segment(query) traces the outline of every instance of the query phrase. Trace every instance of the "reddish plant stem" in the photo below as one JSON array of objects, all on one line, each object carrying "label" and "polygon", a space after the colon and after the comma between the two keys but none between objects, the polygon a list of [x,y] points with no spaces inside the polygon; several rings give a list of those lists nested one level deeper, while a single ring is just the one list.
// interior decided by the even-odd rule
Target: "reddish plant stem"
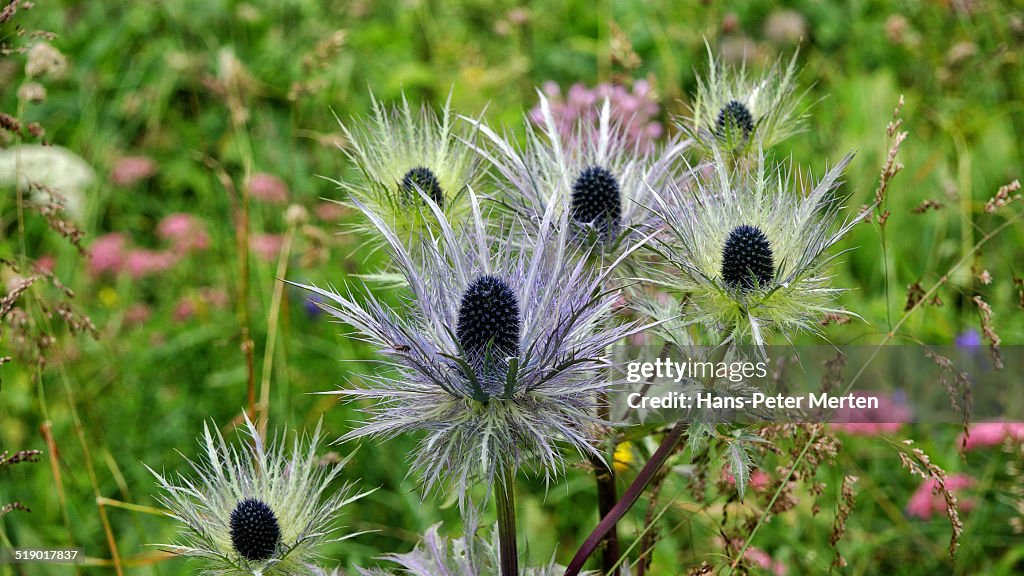
[{"label": "reddish plant stem", "polygon": [[[617,490],[614,469],[614,465],[610,466],[594,455],[591,460],[594,470],[597,488],[598,502],[600,518],[604,519],[612,512],[617,500]],[[608,534],[603,537],[600,544],[602,548],[602,573],[608,576],[617,576],[618,571],[615,567],[620,555],[620,550],[617,529],[614,523],[609,530]]]},{"label": "reddish plant stem", "polygon": [[599,523],[587,538],[567,567],[565,576],[577,576],[582,569],[586,561],[616,524],[633,506],[660,469],[672,454],[688,428],[688,423],[680,421],[676,423],[663,440],[656,451],[624,493],[619,501]]}]

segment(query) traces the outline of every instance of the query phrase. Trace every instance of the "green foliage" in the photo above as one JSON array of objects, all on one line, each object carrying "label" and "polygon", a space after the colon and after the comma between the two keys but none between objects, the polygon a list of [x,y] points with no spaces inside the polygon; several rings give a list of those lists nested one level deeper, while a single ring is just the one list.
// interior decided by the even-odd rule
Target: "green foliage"
[{"label": "green foliage", "polygon": [[[55,258],[55,275],[75,290],[73,305],[95,322],[99,337],[75,336],[51,323],[59,342],[44,371],[17,355],[5,325],[0,355],[15,358],[0,368],[0,448],[43,449],[45,463],[0,469],[0,504],[17,500],[32,508],[0,517],[0,546],[83,546],[93,562],[112,557],[95,497],[154,506],[157,489],[144,465],[174,471],[200,448],[194,440],[205,420],[227,426],[245,409],[249,371],[240,327],[247,308],[256,389],[270,367],[270,428],[304,429],[323,419],[327,433],[341,436],[359,411],[320,394],[375,369],[366,346],[307,309],[304,294],[285,288],[277,321],[270,320],[278,261],[251,256],[247,282],[241,268],[236,233],[240,195],[252,173],[274,173],[288,184],[290,199],[313,214],[307,224],[289,225],[283,205],[253,201],[249,233],[294,235],[287,279],[345,287],[349,278],[379,269],[387,257],[354,231],[354,218],[316,216],[320,199],[346,199],[326,178],[349,178],[356,169],[336,147],[345,145],[336,119],[369,112],[370,94],[393,103],[402,93],[440,105],[451,91],[453,109],[499,122],[517,123],[536,100],[534,88],[551,79],[562,86],[650,78],[662,103],[663,123],[686,111],[705,57],[704,38],[727,59],[744,51],[759,66],[797,47],[777,21],[782,9],[770,1],[747,2],[729,14],[719,3],[543,0],[522,9],[509,0],[377,2],[183,0],[175,2],[39,2],[16,19],[25,30],[48,30],[70,63],[66,77],[43,79],[45,101],[19,101],[27,54],[0,58],[0,109],[45,127],[47,141],[73,150],[95,168],[100,181],[88,189],[79,222],[88,240],[117,230],[139,248],[164,249],[156,228],[163,217],[179,211],[202,216],[211,246],[162,274],[134,280],[91,273],[73,246],[30,216],[19,234],[13,187],[0,188],[0,258]],[[1024,82],[1021,11],[1002,4],[859,1],[846,3],[798,0],[786,3],[801,43],[799,82],[809,86],[807,132],[783,144],[784,152],[820,171],[852,147],[860,151],[846,175],[849,210],[870,203],[888,150],[883,130],[901,94],[906,104],[900,115],[910,135],[899,156],[905,167],[890,190],[886,207],[891,212],[884,252],[877,226],[861,225],[847,238],[837,283],[855,288],[842,301],[865,320],[825,328],[833,341],[879,341],[907,302],[906,287],[919,282],[927,289],[1012,211],[988,215],[983,206],[1001,185],[1021,176]],[[1009,457],[995,449],[958,458],[955,427],[905,427],[899,436],[919,438],[947,471],[971,471],[978,479],[956,563],[946,559],[947,522],[909,518],[903,510],[918,481],[899,469],[895,450],[876,438],[849,438],[836,467],[860,478],[858,499],[839,547],[852,573],[1018,573],[1024,565],[1024,543],[1010,532]],[[353,529],[379,531],[326,549],[341,566],[370,565],[383,553],[408,551],[431,524],[460,525],[452,504],[421,500],[403,462],[416,439],[400,437],[384,446],[364,445],[346,469],[346,477],[378,490],[361,501],[346,523]],[[973,297],[981,294],[995,311],[996,328],[1006,344],[1024,339],[1014,275],[1022,276],[1024,228],[1015,225],[993,241],[939,292],[944,306],[925,305],[902,330],[923,342],[949,342],[968,329],[981,330]],[[590,475],[571,470],[565,482],[548,490],[538,482],[521,491],[521,521],[532,558],[566,561],[597,521]],[[825,572],[831,560],[831,514],[814,514],[806,494],[794,510],[769,521],[754,542],[795,574]],[[696,566],[723,543],[706,512],[672,502],[654,557],[655,575]],[[774,453],[752,461],[747,438],[725,442],[712,433],[691,445],[661,491],[680,496],[695,490],[694,466],[731,459],[743,487],[752,465],[773,475],[788,462]],[[121,559],[146,560],[152,542],[169,542],[175,527],[164,517],[106,506]],[[114,168],[124,156],[149,156],[157,165],[153,176],[123,187],[111,183]],[[825,485],[821,509],[832,510],[843,475],[823,465],[816,479]],[[184,561],[171,560],[126,568],[136,575],[185,573]],[[643,501],[619,530],[630,540],[642,529]],[[718,509],[736,504],[729,488],[706,487]],[[939,211],[912,213],[926,198],[944,204]],[[130,319],[131,308],[143,303],[151,312],[141,323]],[[38,565],[31,574],[66,574],[66,567]],[[972,265],[994,277],[988,286],[971,274]],[[741,516],[751,515],[752,487],[747,487]],[[654,445],[635,442],[637,456],[649,457]],[[60,459],[54,458],[41,430],[48,430]],[[47,298],[55,289],[40,286],[32,298]],[[16,33],[5,24],[0,39]]]}]

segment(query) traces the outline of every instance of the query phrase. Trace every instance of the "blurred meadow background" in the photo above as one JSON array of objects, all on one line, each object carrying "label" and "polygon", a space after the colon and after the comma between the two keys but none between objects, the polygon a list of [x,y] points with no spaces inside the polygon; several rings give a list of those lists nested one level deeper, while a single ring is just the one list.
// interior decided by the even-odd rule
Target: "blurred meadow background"
[{"label": "blurred meadow background", "polygon": [[[825,327],[833,342],[878,343],[907,306],[939,281],[943,284],[904,324],[895,341],[985,346],[996,333],[1006,347],[1024,338],[1024,227],[1011,224],[976,252],[974,245],[1022,210],[1019,202],[990,213],[985,203],[1021,174],[1024,125],[1024,8],[1019,2],[964,0],[750,3],[542,0],[520,5],[502,0],[312,1],[38,2],[3,3],[17,10],[0,26],[0,111],[8,114],[0,131],[0,257],[5,259],[0,381],[0,451],[41,450],[41,460],[0,466],[0,504],[24,503],[0,519],[0,546],[83,546],[89,559],[83,566],[0,566],[0,574],[114,573],[115,556],[124,574],[180,574],[191,568],[149,545],[173,540],[175,524],[152,511],[156,486],[146,467],[185,471],[180,453],[194,458],[204,420],[229,428],[251,400],[268,401],[270,430],[313,428],[321,417],[331,438],[347,431],[359,408],[321,394],[368,370],[369,351],[278,278],[341,286],[385,263],[351,227],[351,211],[328,201],[346,199],[327,179],[352,174],[338,120],[369,113],[370,96],[442,104],[450,93],[454,110],[518,129],[544,89],[570,118],[606,95],[637,114],[639,138],[661,139],[676,131],[671,118],[687,112],[697,72],[707,68],[705,41],[727,62],[759,68],[798,49],[809,114],[806,131],[784,144],[782,153],[820,174],[852,147],[859,151],[845,178],[851,213],[872,200],[890,144],[885,129],[903,96],[901,171],[888,191],[889,218],[884,243],[875,224],[859,226],[847,241],[835,284],[852,287],[842,303],[865,320]],[[835,466],[823,472],[822,514],[802,492],[760,529],[739,571],[793,575],[827,573],[836,553],[830,541],[845,475],[859,478],[839,548],[851,574],[1020,574],[1024,569],[1021,445],[999,441],[958,453],[960,427],[909,425],[878,435],[840,434]],[[328,557],[342,567],[373,565],[381,553],[409,551],[423,531],[438,521],[457,533],[458,513],[451,503],[421,499],[403,461],[415,438],[361,445],[345,476],[380,489],[351,509],[343,524],[373,533],[328,548]],[[710,506],[691,504],[690,463],[681,457],[660,498],[671,505],[655,555],[654,574],[680,574],[726,555],[722,534],[743,533],[745,508],[771,508],[757,497],[739,505],[721,485]],[[598,520],[590,474],[572,469],[565,481],[549,490],[522,478],[519,514],[531,558],[567,561]],[[911,438],[956,479],[964,529],[956,561],[947,559],[950,522],[920,480],[899,466],[900,440]],[[63,211],[16,184],[9,175],[18,149],[42,174],[59,164],[61,179],[47,182],[65,197]],[[652,447],[639,442],[616,463],[627,480]],[[630,542],[646,509],[641,503],[620,529]],[[771,476],[784,458],[770,452],[760,466]],[[21,281],[34,273],[41,279],[21,292]],[[39,153],[40,142],[69,151]],[[355,445],[332,446],[342,456]],[[966,255],[967,263],[943,278]]]}]

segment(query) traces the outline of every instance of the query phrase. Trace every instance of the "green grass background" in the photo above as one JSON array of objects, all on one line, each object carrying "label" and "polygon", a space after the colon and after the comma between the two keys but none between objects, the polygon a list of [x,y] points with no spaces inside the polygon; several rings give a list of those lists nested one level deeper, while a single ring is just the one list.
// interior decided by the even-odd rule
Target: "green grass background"
[{"label": "green grass background", "polygon": [[[331,184],[318,176],[344,177],[353,170],[333,143],[339,132],[335,118],[368,112],[369,90],[386,101],[401,97],[439,102],[451,89],[456,110],[515,125],[536,100],[535,88],[548,79],[563,85],[651,78],[665,115],[686,113],[696,70],[705,67],[705,37],[716,51],[747,40],[760,61],[793,52],[794,44],[772,40],[765,23],[781,9],[795,10],[807,24],[799,55],[811,110],[807,129],[780,150],[819,174],[851,147],[860,151],[846,176],[853,207],[870,202],[886,152],[885,126],[900,95],[905,96],[903,170],[889,193],[888,294],[877,227],[860,226],[843,246],[854,247],[837,270],[836,284],[854,288],[842,302],[866,321],[828,329],[835,341],[877,342],[906,301],[906,286],[919,281],[927,288],[1005,215],[988,216],[981,207],[999,186],[1021,175],[1024,23],[1020,2],[751,2],[729,8],[714,2],[538,1],[528,3],[526,23],[508,22],[515,3],[493,0],[376,2],[182,0],[175,2],[41,2],[17,20],[26,28],[56,32],[54,43],[71,61],[67,79],[47,83],[48,99],[24,109],[23,119],[43,123],[49,140],[78,152],[97,169],[101,182],[90,189],[82,225],[89,237],[124,230],[140,245],[158,246],[154,226],[167,213],[185,211],[205,218],[213,247],[161,276],[136,282],[90,279],[74,250],[33,221],[26,230],[28,256],[57,255],[57,275],[76,290],[75,306],[92,316],[102,335],[97,339],[60,337],[59,356],[36,382],[34,371],[16,363],[0,368],[0,449],[44,448],[39,426],[51,422],[66,496],[66,522],[48,461],[0,470],[0,502],[18,499],[33,507],[31,514],[13,513],[0,522],[9,540],[21,546],[81,545],[92,558],[110,558],[80,440],[88,445],[102,496],[153,506],[155,486],[145,467],[183,470],[181,454],[195,456],[204,419],[226,424],[244,407],[247,374],[235,308],[202,310],[188,322],[173,322],[175,303],[205,287],[221,287],[236,296],[239,288],[230,196],[202,159],[215,158],[238,187],[249,172],[271,172],[287,180],[294,202],[313,208],[319,198],[342,199]],[[918,481],[899,469],[894,451],[876,439],[849,439],[841,455],[839,470],[862,478],[856,507],[840,546],[853,574],[1020,573],[1024,542],[1011,532],[1007,467],[1021,459],[994,450],[961,460],[954,449],[955,427],[920,427],[904,430],[949,470],[969,470],[979,478],[978,505],[969,515],[958,562],[946,560],[947,522],[907,519],[902,508]],[[333,389],[373,366],[348,362],[371,354],[336,325],[305,314],[300,294],[287,292],[273,366],[272,427],[309,428],[322,417],[331,436],[348,431],[359,410],[310,393]],[[414,439],[362,445],[346,476],[381,489],[351,510],[346,525],[380,531],[327,549],[328,556],[343,566],[370,564],[379,553],[409,550],[422,530],[443,519],[457,530],[457,512],[447,503],[421,499],[403,461]],[[995,279],[983,287],[964,268],[941,293],[944,307],[926,307],[909,320],[904,332],[923,342],[947,343],[979,322],[970,297],[982,293],[995,309],[996,327],[1006,344],[1020,343],[1024,328],[1012,275],[1022,275],[1021,227],[1016,226],[985,247],[980,263]],[[531,557],[568,559],[596,521],[591,477],[572,469],[566,480],[545,494],[542,485],[523,479],[520,515]],[[830,562],[831,509],[813,517],[803,506],[768,523],[755,542],[796,574],[825,572]],[[672,511],[655,562],[656,574],[677,574],[716,555],[713,512]],[[382,264],[364,241],[334,224],[313,222],[333,234],[328,263],[306,268],[293,259],[288,278],[339,285]],[[174,536],[174,524],[158,516],[107,508],[120,553],[129,559]],[[225,98],[210,88],[228,53],[237,57],[252,81],[242,98],[249,117],[243,129],[233,128]],[[263,355],[275,266],[252,259],[250,302],[258,372]],[[160,167],[153,179],[126,190],[106,183],[117,157],[138,154],[152,157]],[[0,110],[15,111],[24,56],[7,56],[0,71]],[[12,192],[3,194],[1,256],[19,254]],[[641,65],[629,71],[612,59],[612,21],[630,41]],[[254,204],[252,232],[284,232],[282,208]],[[302,63],[321,41],[340,30],[346,34],[340,51],[313,70]],[[126,307],[141,301],[153,307],[153,317],[141,328],[121,324]],[[176,560],[126,569],[131,574],[184,574],[186,562]],[[885,27],[897,13],[910,23],[902,41],[892,41]],[[943,210],[915,216],[910,210],[928,197],[946,204]],[[949,50],[959,42],[974,48],[965,59],[952,63]],[[65,574],[70,568],[29,566],[24,574]],[[314,81],[312,93],[289,99],[293,84]],[[823,479],[834,493],[842,474],[828,469]],[[723,21],[730,12],[738,19],[737,30],[723,33]],[[81,573],[108,573],[109,567],[82,567]],[[73,402],[81,419],[77,429],[70,410]],[[629,538],[639,514],[622,529]],[[685,502],[685,485],[672,492]]]}]

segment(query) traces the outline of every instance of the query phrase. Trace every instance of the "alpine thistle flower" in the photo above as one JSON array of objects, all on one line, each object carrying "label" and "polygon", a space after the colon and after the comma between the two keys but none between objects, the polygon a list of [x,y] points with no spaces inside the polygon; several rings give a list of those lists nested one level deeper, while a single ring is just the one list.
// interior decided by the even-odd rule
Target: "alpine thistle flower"
[{"label": "alpine thistle flower", "polygon": [[277,443],[265,445],[251,421],[246,419],[247,441],[242,449],[229,447],[221,434],[205,425],[201,443],[205,451],[205,462],[188,461],[198,477],[190,478],[180,474],[175,479],[150,470],[165,492],[158,499],[184,527],[183,544],[167,546],[177,553],[204,561],[202,573],[210,575],[289,575],[318,573],[311,561],[317,557],[317,548],[324,543],[343,540],[355,536],[334,537],[332,525],[343,507],[368,493],[355,494],[348,483],[325,499],[324,494],[351,457],[335,465],[321,466],[317,454],[320,435],[319,424],[310,441],[296,439],[291,450],[287,450],[283,435]]},{"label": "alpine thistle flower", "polygon": [[465,192],[478,180],[480,163],[470,145],[471,137],[456,128],[450,107],[450,95],[439,115],[425,105],[417,114],[403,94],[401,106],[389,107],[371,95],[373,115],[370,119],[353,121],[341,126],[348,143],[344,150],[351,161],[358,166],[361,177],[352,182],[332,180],[353,199],[369,207],[382,217],[406,240],[420,236],[422,228],[431,226],[434,217],[428,202],[453,219],[463,218],[468,208]]},{"label": "alpine thistle flower", "polygon": [[548,477],[560,471],[564,459],[557,445],[562,442],[589,456],[598,454],[592,445],[597,393],[614,384],[596,373],[606,365],[605,350],[611,344],[640,329],[636,325],[618,326],[609,323],[616,294],[605,287],[608,272],[594,276],[582,261],[571,261],[565,250],[567,228],[547,228],[516,252],[509,242],[493,242],[485,227],[475,196],[470,192],[473,218],[458,232],[440,217],[438,234],[421,243],[414,255],[375,213],[364,206],[360,207],[382,236],[413,298],[401,313],[384,305],[370,293],[360,297],[305,285],[323,299],[323,310],[351,326],[389,358],[382,364],[392,369],[361,376],[364,386],[341,390],[337,394],[375,401],[369,421],[343,436],[342,440],[371,436],[388,438],[407,432],[425,432],[412,459],[426,490],[454,484],[463,503],[472,482],[483,481],[489,488],[498,479],[506,479],[526,465]]},{"label": "alpine thistle flower", "polygon": [[826,254],[856,224],[856,218],[839,224],[840,199],[835,194],[841,174],[853,157],[848,153],[805,195],[794,189],[793,177],[783,168],[769,168],[762,151],[752,170],[732,170],[717,157],[712,177],[698,181],[697,192],[672,187],[667,198],[658,197],[657,211],[666,233],[652,248],[666,259],[667,269],[657,272],[657,283],[686,294],[694,310],[691,320],[723,333],[727,340],[764,346],[765,334],[773,329],[787,333],[797,330],[815,331],[823,313],[848,314],[832,305],[841,289],[831,287],[826,267],[836,256]]},{"label": "alpine thistle flower", "polygon": [[691,117],[683,119],[679,127],[692,137],[706,157],[713,156],[715,147],[732,158],[741,157],[752,151],[769,148],[800,130],[802,117],[797,111],[800,94],[796,93],[796,76],[798,71],[795,53],[787,66],[778,60],[759,76],[754,76],[747,71],[745,64],[737,70],[730,68],[712,55],[709,48],[709,68],[706,76],[697,76],[697,89]]},{"label": "alpine thistle flower", "polygon": [[[410,552],[403,554],[387,554],[380,559],[399,565],[396,571],[380,569],[359,569],[359,576],[492,576],[499,573],[500,544],[497,534],[497,530],[479,527],[478,521],[474,513],[468,513],[465,522],[464,534],[457,538],[447,538],[440,535],[441,523],[431,526],[423,536],[422,541]],[[562,576],[566,569],[552,561],[539,566],[524,567],[521,574],[525,576]],[[584,576],[592,572],[580,572]]]},{"label": "alpine thistle flower", "polygon": [[517,146],[490,128],[477,122],[483,137],[491,143],[487,149],[479,148],[480,154],[493,164],[502,181],[501,203],[524,221],[538,227],[548,214],[553,214],[580,235],[594,241],[583,245],[588,249],[596,245],[596,252],[614,254],[621,250],[621,241],[649,218],[650,191],[663,188],[673,177],[672,166],[689,142],[672,139],[663,147],[643,147],[628,135],[628,122],[614,118],[610,100],[604,99],[595,120],[586,116],[578,118],[571,136],[565,137],[565,127],[558,122],[544,93],[538,91],[540,103],[534,115],[535,124],[528,122],[526,147]]}]

